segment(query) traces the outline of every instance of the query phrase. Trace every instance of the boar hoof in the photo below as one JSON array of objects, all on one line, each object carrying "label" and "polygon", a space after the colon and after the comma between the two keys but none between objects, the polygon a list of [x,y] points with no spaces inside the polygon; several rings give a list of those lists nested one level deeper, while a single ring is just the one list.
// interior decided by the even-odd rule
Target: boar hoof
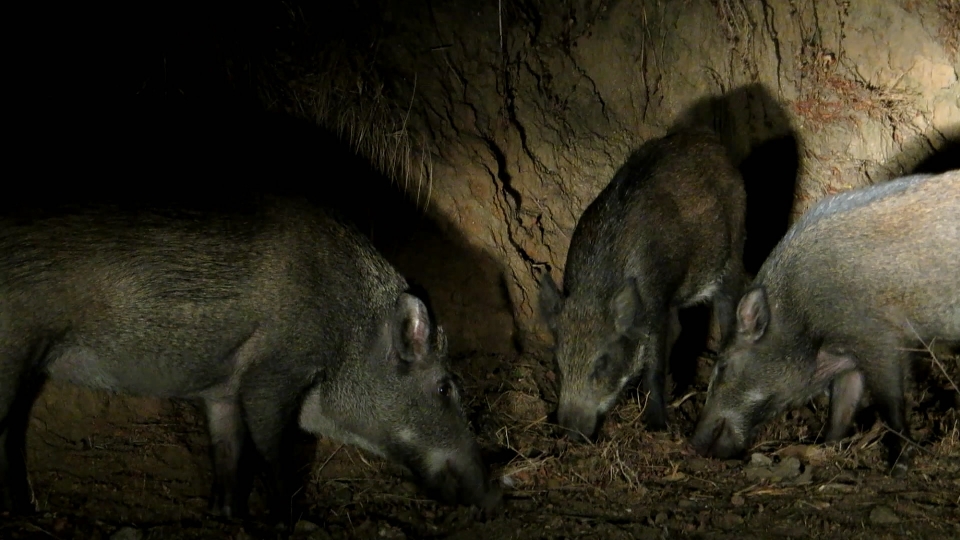
[{"label": "boar hoof", "polygon": [[661,413],[650,413],[643,419],[646,426],[646,430],[652,432],[659,432],[666,431],[668,428],[665,416]]},{"label": "boar hoof", "polygon": [[655,422],[651,422],[647,424],[647,431],[654,432],[663,432],[668,430],[668,427],[665,421],[661,420]]}]

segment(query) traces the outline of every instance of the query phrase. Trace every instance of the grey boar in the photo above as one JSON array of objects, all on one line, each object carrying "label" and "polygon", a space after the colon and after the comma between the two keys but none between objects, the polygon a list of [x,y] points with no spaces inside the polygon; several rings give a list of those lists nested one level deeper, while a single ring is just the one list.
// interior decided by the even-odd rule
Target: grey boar
[{"label": "grey boar", "polygon": [[892,476],[908,471],[912,450],[904,449],[904,441],[910,440],[904,392],[911,347],[922,341],[960,341],[960,170],[936,175],[915,175],[831,196],[818,203],[797,221],[766,260],[736,309],[736,334],[720,354],[709,384],[706,401],[691,442],[702,455],[729,458],[739,456],[761,424],[827,390],[831,396],[825,440],[833,442],[845,438],[864,391],[868,390],[881,418],[891,430],[885,439]]},{"label": "grey boar", "polygon": [[67,211],[13,214],[0,218],[0,510],[31,512],[37,510],[23,452],[30,408],[48,378],[121,393],[202,401],[211,438],[214,479],[210,501],[211,511],[227,518],[246,515],[249,488],[238,480],[238,464],[247,436],[265,464],[270,512],[276,520],[289,513],[290,486],[285,479],[283,434],[289,427],[336,438],[405,465],[431,495],[443,501],[494,509],[500,502],[500,487],[491,477],[461,407],[461,391],[446,361],[446,339],[419,297],[409,293],[408,283],[357,230],[325,210],[293,198],[262,197],[219,208],[84,206]]},{"label": "grey boar", "polygon": [[642,373],[641,388],[648,396],[643,419],[649,430],[666,429],[665,376],[667,359],[679,332],[678,309],[711,300],[723,337],[732,332],[734,306],[744,283],[742,257],[744,241],[745,194],[741,177],[716,133],[693,128],[647,142],[635,151],[583,213],[573,233],[567,257],[562,294],[548,272],[542,277],[539,302],[542,317],[555,337],[555,360],[559,373],[558,423],[572,438],[583,440],[595,439],[604,418],[628,383]]}]

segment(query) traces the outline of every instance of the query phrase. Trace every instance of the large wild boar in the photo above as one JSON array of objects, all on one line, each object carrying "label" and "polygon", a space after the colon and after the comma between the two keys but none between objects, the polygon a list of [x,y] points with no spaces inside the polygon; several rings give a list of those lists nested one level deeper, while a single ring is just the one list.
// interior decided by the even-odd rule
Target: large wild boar
[{"label": "large wild boar", "polygon": [[431,494],[442,501],[494,508],[500,500],[499,486],[490,476],[460,406],[460,391],[447,367],[444,334],[403,278],[360,233],[326,211],[295,199],[262,197],[216,208],[194,208],[89,206],[54,212],[8,214],[0,219],[0,510],[31,511],[36,509],[23,454],[30,410],[47,377],[121,393],[200,400],[204,405],[212,447],[214,478],[210,508],[226,517],[245,514],[249,487],[237,480],[242,441],[248,434],[267,465],[272,515],[280,520],[292,489],[284,482],[282,435],[289,425],[339,439],[404,464]]},{"label": "large wild boar", "polygon": [[665,377],[667,358],[679,332],[678,309],[712,299],[722,336],[729,336],[732,330],[734,305],[742,289],[745,201],[743,182],[716,133],[701,129],[680,131],[646,143],[633,153],[608,185],[584,211],[571,238],[561,293],[548,272],[541,281],[540,310],[555,339],[555,359],[559,371],[560,393],[557,413],[559,425],[575,438],[593,439],[627,383],[643,373],[641,390],[649,395],[643,419],[650,430],[666,428]]},{"label": "large wild boar", "polygon": [[735,457],[745,449],[757,427],[783,411],[796,407],[829,388],[830,404],[826,441],[837,441],[846,435],[865,389],[869,392],[882,420],[893,431],[886,436],[892,475],[907,471],[911,452],[901,453],[909,439],[904,390],[910,355],[908,350],[925,341],[960,341],[960,170],[936,175],[915,175],[835,195],[821,201],[795,223],[762,266],[752,286],[738,303],[736,336],[721,353],[713,373],[706,402],[691,442],[702,454],[722,458]]}]

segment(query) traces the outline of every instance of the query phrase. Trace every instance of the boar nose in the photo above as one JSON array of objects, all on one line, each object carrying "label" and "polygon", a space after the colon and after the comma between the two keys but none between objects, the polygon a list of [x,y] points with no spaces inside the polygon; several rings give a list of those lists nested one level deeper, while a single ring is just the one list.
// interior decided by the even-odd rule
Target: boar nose
[{"label": "boar nose", "polygon": [[492,514],[495,510],[501,506],[503,499],[503,493],[498,481],[490,481],[487,486],[487,488],[481,496],[482,497],[479,501],[474,503],[477,506],[487,515]]},{"label": "boar nose", "polygon": [[502,491],[498,481],[491,475],[488,467],[479,460],[465,476],[468,480],[463,483],[460,495],[461,502],[466,505],[473,505],[488,513],[499,507],[502,501]]},{"label": "boar nose", "polygon": [[579,406],[562,403],[557,412],[557,419],[563,435],[577,442],[585,443],[590,442],[596,439],[598,428],[598,416],[596,411]]},{"label": "boar nose", "polygon": [[699,426],[692,441],[692,445],[699,455],[720,459],[728,459],[737,455],[742,450],[737,442],[731,425],[726,418],[721,418],[708,425]]},{"label": "boar nose", "polygon": [[451,504],[473,505],[488,513],[499,507],[502,501],[502,491],[497,480],[493,478],[487,465],[480,456],[479,449],[471,447],[445,457],[445,463],[427,481],[430,489],[438,500]]}]

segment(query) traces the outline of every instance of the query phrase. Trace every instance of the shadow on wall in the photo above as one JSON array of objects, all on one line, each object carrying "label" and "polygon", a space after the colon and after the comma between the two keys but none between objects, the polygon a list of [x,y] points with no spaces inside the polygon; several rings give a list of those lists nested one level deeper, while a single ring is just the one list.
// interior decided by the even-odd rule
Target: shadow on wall
[{"label": "shadow on wall", "polygon": [[[923,159],[911,172],[914,173],[941,173],[953,170],[960,170],[960,139],[949,140],[938,150],[932,152]],[[929,149],[929,144],[918,140],[916,144],[918,146]],[[960,133],[960,126],[956,126],[952,131]]]},{"label": "shadow on wall", "polygon": [[[679,115],[671,130],[697,125],[708,127],[719,133],[743,176],[747,199],[744,265],[749,275],[753,276],[788,229],[800,164],[798,136],[790,123],[788,113],[762,84],[749,84],[721,95],[703,98]],[[707,348],[710,337],[716,338],[717,329],[711,327],[712,310],[710,306],[695,306],[680,313],[682,331],[670,359],[675,396],[689,388],[696,378],[697,357]]]},{"label": "shadow on wall", "polygon": [[[42,201],[99,195],[178,198],[198,196],[201,190],[216,189],[220,198],[253,187],[299,193],[338,208],[355,220],[376,245],[412,281],[418,282],[430,293],[440,320],[446,327],[453,352],[478,350],[509,354],[516,349],[513,313],[502,282],[501,266],[485,253],[472,247],[457,229],[440,216],[427,216],[335,137],[306,122],[261,112],[279,85],[287,84],[283,55],[276,53],[305,31],[281,1],[260,0],[223,11],[224,2],[195,6],[190,2],[136,5],[106,18],[97,9],[54,9],[49,18],[32,15],[24,20],[45,20],[37,35],[57,43],[70,43],[66,54],[48,58],[46,51],[36,52],[24,81],[32,84],[19,107],[34,114],[23,125],[7,130],[17,134],[11,155],[25,159],[24,167],[35,178],[58,178],[56,191],[41,185],[27,186]],[[328,5],[321,8],[341,37],[359,34],[340,19],[332,16]],[[55,73],[74,82],[70,92],[61,92]],[[333,15],[351,12],[356,6],[333,7]],[[325,25],[315,39],[332,39]],[[106,189],[117,177],[125,185]]]},{"label": "shadow on wall", "polygon": [[517,350],[513,316],[499,264],[490,256],[470,244],[451,223],[424,210],[426,196],[418,205],[402,192],[400,186],[381,175],[334,136],[303,121],[275,114],[265,122],[272,153],[292,161],[287,178],[274,178],[275,190],[306,196],[317,203],[337,209],[369,236],[378,249],[412,282],[421,285],[429,295],[440,321],[446,329],[452,353],[480,351],[511,353]]},{"label": "shadow on wall", "polygon": [[427,290],[440,323],[446,328],[452,354],[478,350],[508,353],[515,350],[513,318],[502,281],[501,270],[493,258],[474,248],[451,225],[426,215],[404,196],[399,187],[376,172],[335,137],[310,124],[283,115],[222,108],[214,111],[207,103],[180,102],[163,108],[132,107],[118,112],[116,119],[100,120],[100,131],[115,135],[83,138],[43,166],[51,177],[79,179],[53,191],[37,184],[24,190],[15,202],[7,197],[7,204],[42,204],[88,200],[170,201],[175,203],[218,202],[253,191],[304,196],[317,203],[335,209],[355,223],[409,280]]},{"label": "shadow on wall", "polygon": [[791,125],[787,111],[763,85],[757,83],[743,86],[722,95],[704,98],[682,114],[675,125],[705,125],[720,133],[743,177],[747,194],[746,235],[744,261],[747,272],[754,275],[772,250],[787,231],[800,167],[798,135]]}]

